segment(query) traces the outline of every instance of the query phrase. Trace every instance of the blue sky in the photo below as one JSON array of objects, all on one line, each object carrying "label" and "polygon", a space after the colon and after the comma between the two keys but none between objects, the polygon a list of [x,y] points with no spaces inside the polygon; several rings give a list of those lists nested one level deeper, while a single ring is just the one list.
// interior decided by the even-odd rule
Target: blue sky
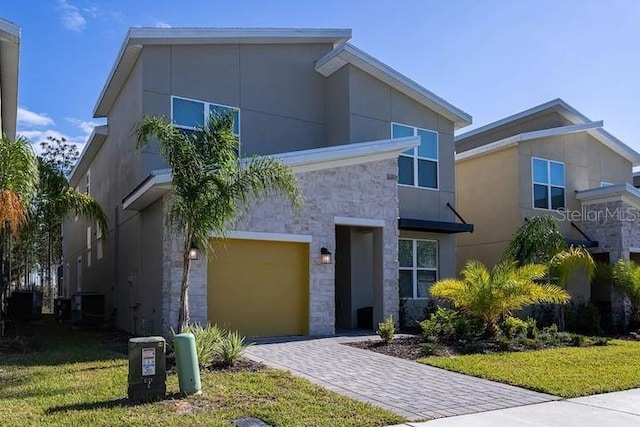
[{"label": "blue sky", "polygon": [[1,0],[0,16],[19,25],[22,31],[18,129],[36,143],[48,135],[64,136],[75,142],[84,143],[94,124],[103,122],[92,117],[93,108],[129,26],[322,27],[352,28],[354,44],[406,75],[473,116],[474,124],[465,131],[560,96],[593,120],[604,120],[606,129],[640,152],[640,137],[636,128],[640,121],[640,0],[474,0],[358,1],[338,0],[306,1],[130,0]]}]

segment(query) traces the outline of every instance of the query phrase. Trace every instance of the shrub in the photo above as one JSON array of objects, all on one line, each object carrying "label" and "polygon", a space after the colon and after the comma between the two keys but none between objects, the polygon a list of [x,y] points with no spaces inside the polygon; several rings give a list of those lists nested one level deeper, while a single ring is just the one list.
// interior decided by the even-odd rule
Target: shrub
[{"label": "shrub", "polygon": [[455,325],[458,320],[459,315],[455,310],[439,307],[435,313],[431,314],[429,318],[419,323],[424,337],[428,339],[432,337],[437,338],[441,338],[445,340],[451,340],[455,338],[456,332],[456,327]]},{"label": "shrub", "polygon": [[432,342],[427,342],[422,345],[421,351],[422,350],[423,355],[427,356],[438,355],[442,348],[439,344]]},{"label": "shrub", "polygon": [[504,319],[503,326],[503,330],[506,336],[511,339],[521,336],[523,337],[527,335],[527,322],[523,320],[516,317],[508,316]]},{"label": "shrub", "polygon": [[[212,364],[217,353],[218,347],[222,341],[225,335],[224,331],[220,329],[217,325],[208,323],[204,328],[198,323],[192,323],[183,329],[183,333],[193,333],[195,340],[196,351],[198,358],[198,362],[201,369]],[[176,334],[172,327],[171,332],[171,336],[168,341],[170,344],[170,348],[173,349],[173,335]]]},{"label": "shrub", "polygon": [[609,343],[609,339],[606,337],[595,337],[592,339],[594,347],[595,346],[607,346]]},{"label": "shrub", "polygon": [[468,316],[451,309],[438,307],[436,311],[427,319],[419,323],[422,330],[423,336],[426,340],[431,340],[440,339],[446,341],[450,341],[461,340],[466,341],[475,339],[484,331],[484,325],[482,321]]},{"label": "shrub", "polygon": [[550,345],[557,345],[559,342],[558,332],[558,328],[556,324],[551,324],[553,325],[543,328],[540,334],[540,339],[544,342]]},{"label": "shrub", "polygon": [[476,341],[466,341],[461,343],[459,347],[460,351],[464,354],[470,354],[481,353],[485,350],[483,346],[480,342]]},{"label": "shrub", "polygon": [[395,334],[395,326],[393,316],[389,315],[385,321],[378,324],[377,332],[382,340],[387,344],[391,342],[394,338]]},{"label": "shrub", "polygon": [[601,326],[601,316],[597,307],[590,302],[586,303],[582,302],[572,303],[567,307],[566,316],[566,329],[569,331],[589,335],[600,335],[604,332]]},{"label": "shrub", "polygon": [[542,348],[543,344],[540,340],[529,338],[522,336],[517,340],[517,344],[530,349],[537,349]]},{"label": "shrub", "polygon": [[571,337],[571,345],[578,347],[583,347],[586,343],[586,341],[585,336],[578,334],[572,334]]},{"label": "shrub", "polygon": [[539,334],[537,327],[536,319],[531,318],[527,318],[527,320],[523,320],[512,316],[507,316],[504,320],[503,325],[503,329],[506,336],[511,339],[522,337],[532,339],[537,339]]},{"label": "shrub", "polygon": [[216,347],[215,355],[222,365],[227,366],[232,366],[241,358],[244,352],[252,344],[245,344],[245,337],[241,336],[236,330],[225,334],[221,341]]}]

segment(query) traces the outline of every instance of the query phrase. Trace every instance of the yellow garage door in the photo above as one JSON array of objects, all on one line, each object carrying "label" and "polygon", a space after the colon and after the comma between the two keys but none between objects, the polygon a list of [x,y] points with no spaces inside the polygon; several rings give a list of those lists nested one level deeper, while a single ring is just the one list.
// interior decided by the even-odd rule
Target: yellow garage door
[{"label": "yellow garage door", "polygon": [[309,247],[307,243],[265,241],[261,240],[230,239],[215,245],[216,250],[208,265],[208,320],[223,327],[238,331],[247,336],[267,336],[304,335],[308,333],[309,263]]}]

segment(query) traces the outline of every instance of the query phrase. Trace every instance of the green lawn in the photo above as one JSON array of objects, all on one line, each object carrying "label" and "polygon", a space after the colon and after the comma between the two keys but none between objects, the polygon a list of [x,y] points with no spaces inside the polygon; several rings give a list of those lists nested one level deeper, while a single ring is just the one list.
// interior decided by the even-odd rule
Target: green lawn
[{"label": "green lawn", "polygon": [[[229,426],[231,420],[249,416],[258,417],[275,426],[381,426],[403,422],[402,418],[382,409],[358,402],[328,391],[282,371],[268,369],[257,372],[224,372],[206,373],[202,374],[204,396],[131,406],[126,400],[128,362],[125,355],[105,346],[102,340],[87,333],[62,333],[59,327],[45,323],[42,327],[33,327],[34,341],[44,344],[45,352],[26,354],[0,354],[0,424],[22,426],[112,426],[116,425],[139,426],[182,426],[187,425],[210,426]],[[168,393],[178,393],[177,376],[171,375],[168,379]]]},{"label": "green lawn", "polygon": [[582,347],[568,347],[531,351],[505,353],[477,354],[454,357],[431,357],[419,360],[422,363],[458,372],[511,384],[568,398],[640,387],[640,342],[613,340],[606,346]]}]

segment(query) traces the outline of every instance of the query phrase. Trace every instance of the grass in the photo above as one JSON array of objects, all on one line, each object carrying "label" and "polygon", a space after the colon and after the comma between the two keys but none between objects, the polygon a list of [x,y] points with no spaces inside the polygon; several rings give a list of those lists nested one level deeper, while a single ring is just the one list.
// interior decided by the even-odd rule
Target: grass
[{"label": "grass", "polygon": [[[99,337],[85,333],[64,332],[58,325],[45,323],[24,333],[33,333],[33,340],[44,347],[44,352],[24,354],[0,354],[0,420],[2,425],[39,426],[111,426],[115,425],[138,426],[179,426],[188,425],[228,427],[234,419],[252,416],[260,418],[274,426],[383,426],[404,421],[401,417],[382,409],[341,396],[279,370],[266,369],[256,372],[206,372],[202,374],[203,393],[201,397],[180,398],[176,397],[160,402],[137,405],[130,405],[126,399],[128,363],[125,355],[102,342]],[[168,393],[178,393],[177,375],[169,375],[167,385]]]},{"label": "grass", "polygon": [[582,347],[564,347],[532,351],[467,355],[455,357],[431,357],[419,360],[423,363],[453,371],[506,383],[567,398],[628,389],[640,387],[640,342],[613,340],[606,346]]}]

